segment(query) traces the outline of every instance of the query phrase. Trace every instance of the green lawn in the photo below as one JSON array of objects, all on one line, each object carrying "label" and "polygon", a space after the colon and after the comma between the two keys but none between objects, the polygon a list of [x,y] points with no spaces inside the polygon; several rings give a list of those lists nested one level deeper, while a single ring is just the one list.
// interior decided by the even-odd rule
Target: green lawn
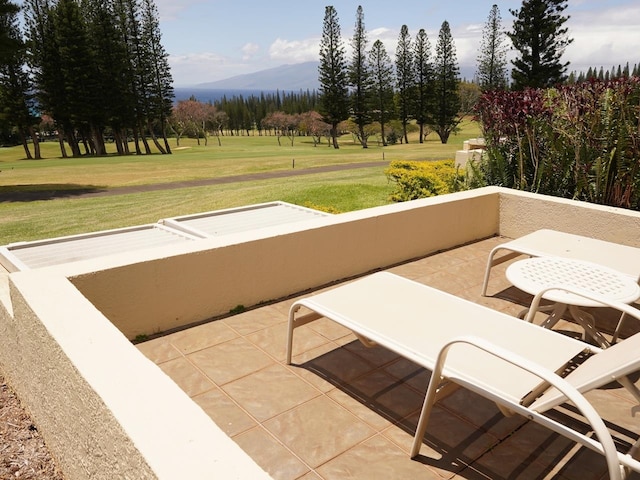
[{"label": "green lawn", "polygon": [[[65,159],[59,158],[59,146],[53,142],[43,142],[43,160],[25,160],[22,147],[0,148],[0,195],[17,191],[45,192],[102,189],[124,186],[164,183],[281,170],[300,169],[318,166],[404,159],[432,159],[453,158],[464,140],[479,135],[478,125],[466,122],[459,133],[451,137],[448,145],[442,145],[435,134],[431,134],[425,144],[419,144],[415,138],[409,144],[381,147],[372,142],[369,149],[362,149],[349,137],[342,137],[338,151],[325,144],[315,147],[306,138],[296,138],[293,147],[283,138],[279,147],[275,137],[246,136],[222,137],[222,146],[218,146],[216,138],[209,138],[209,146],[197,145],[193,139],[183,139],[173,155],[161,155]],[[293,177],[91,198],[75,198],[71,196],[49,200],[0,202],[0,244],[66,235],[154,222],[161,218],[276,200],[344,212],[386,204],[393,185],[388,183],[382,166]]]}]

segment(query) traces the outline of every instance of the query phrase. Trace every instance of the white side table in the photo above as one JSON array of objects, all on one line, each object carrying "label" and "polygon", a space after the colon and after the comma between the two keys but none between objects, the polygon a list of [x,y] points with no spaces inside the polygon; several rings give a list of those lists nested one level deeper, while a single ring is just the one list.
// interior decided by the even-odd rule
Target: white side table
[{"label": "white side table", "polygon": [[[640,287],[635,279],[618,271],[593,263],[557,257],[535,257],[515,262],[507,268],[506,275],[509,281],[518,288],[534,296],[544,290],[551,287],[559,288],[544,293],[543,298],[555,302],[550,315],[541,325],[546,328],[552,328],[562,316],[567,309],[576,322],[584,328],[585,334],[589,335],[604,348],[610,345],[608,341],[595,327],[593,316],[578,307],[602,307],[598,302],[576,295],[561,289],[565,287],[590,292],[604,297],[609,300],[629,304],[640,298]],[[530,312],[529,321],[532,320],[534,312]]]}]

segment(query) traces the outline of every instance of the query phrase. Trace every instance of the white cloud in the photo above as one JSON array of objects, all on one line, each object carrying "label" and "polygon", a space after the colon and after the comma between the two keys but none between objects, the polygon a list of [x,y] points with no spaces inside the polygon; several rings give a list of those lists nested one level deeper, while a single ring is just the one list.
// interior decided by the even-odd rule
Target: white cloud
[{"label": "white cloud", "polygon": [[320,41],[316,38],[310,38],[302,40],[291,41],[278,38],[271,45],[269,49],[269,58],[275,61],[282,61],[286,63],[299,63],[309,61],[314,61],[318,60],[319,54],[319,47]]},{"label": "white cloud", "polygon": [[632,67],[637,61],[637,52],[640,45],[640,5],[628,5],[624,6],[608,6],[604,8],[586,13],[580,12],[573,14],[567,23],[569,30],[569,36],[574,39],[573,43],[567,47],[565,58],[571,62],[569,69],[577,71],[587,70],[591,66],[596,67],[603,66],[606,70],[614,66],[623,65],[628,61]]},{"label": "white cloud", "polygon": [[260,50],[260,46],[254,43],[249,42],[242,47],[243,56],[243,60],[248,60],[255,56],[258,51]]}]

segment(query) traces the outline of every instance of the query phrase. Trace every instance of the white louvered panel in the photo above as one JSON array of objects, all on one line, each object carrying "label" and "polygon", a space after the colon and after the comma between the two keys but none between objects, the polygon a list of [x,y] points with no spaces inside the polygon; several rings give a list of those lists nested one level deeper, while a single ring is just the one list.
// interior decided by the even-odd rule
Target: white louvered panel
[{"label": "white louvered panel", "polygon": [[275,204],[259,208],[237,211],[232,213],[204,216],[175,218],[174,220],[187,228],[193,228],[212,236],[217,236],[241,232],[317,218],[327,214],[293,207],[285,204]]},{"label": "white louvered panel", "polygon": [[9,249],[10,253],[31,269],[88,259],[119,253],[153,247],[167,245],[190,240],[187,236],[164,229],[153,227],[130,231],[116,231],[89,237],[73,237],[63,241],[45,242],[36,242],[20,245]]}]

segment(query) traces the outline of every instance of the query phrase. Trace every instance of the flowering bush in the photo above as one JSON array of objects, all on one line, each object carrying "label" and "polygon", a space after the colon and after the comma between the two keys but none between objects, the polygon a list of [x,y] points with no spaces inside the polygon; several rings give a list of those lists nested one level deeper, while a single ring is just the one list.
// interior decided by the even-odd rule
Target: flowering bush
[{"label": "flowering bush", "polygon": [[385,171],[387,178],[396,183],[398,188],[391,195],[391,201],[399,202],[411,200],[459,191],[463,188],[464,176],[456,167],[453,160],[443,160],[441,161],[392,161]]}]

